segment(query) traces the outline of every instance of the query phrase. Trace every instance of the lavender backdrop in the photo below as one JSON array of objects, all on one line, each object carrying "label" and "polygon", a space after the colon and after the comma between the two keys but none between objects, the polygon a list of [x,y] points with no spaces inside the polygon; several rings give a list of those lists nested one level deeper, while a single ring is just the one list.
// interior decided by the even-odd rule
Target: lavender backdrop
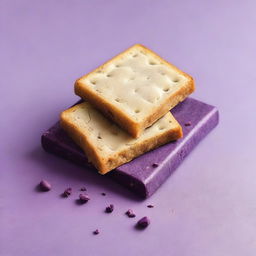
[{"label": "lavender backdrop", "polygon": [[[255,27],[256,23],[256,4],[255,0],[179,1],[132,0],[128,1],[111,0],[79,1],[26,0],[20,1],[0,0],[0,55],[1,71],[0,100],[1,119],[0,124],[1,133],[0,152],[0,256],[64,255],[166,255],[251,256],[256,254],[256,163],[255,159],[256,131],[255,71],[256,43]],[[176,172],[153,197],[146,201],[139,201],[131,194],[111,181],[94,173],[85,173],[82,168],[47,154],[40,147],[40,135],[58,118],[59,112],[77,100],[73,93],[73,81],[127,47],[138,42],[146,45],[190,74],[195,78],[197,87],[194,97],[217,106],[221,116],[220,125],[196,149]],[[138,218],[147,215],[153,222],[147,230],[138,233],[133,227],[135,220],[122,215],[129,207],[136,211]],[[92,199],[87,205],[79,206],[74,203],[81,185],[85,184]],[[43,178],[47,179],[54,185],[50,193],[37,193],[33,187]],[[59,198],[59,194],[70,185],[76,192],[68,199]],[[104,206],[113,202],[117,209],[110,216],[104,213]],[[100,228],[101,234],[93,237],[92,230]],[[156,207],[151,210],[145,206],[150,203]],[[107,197],[100,196],[100,192],[107,192]]]}]

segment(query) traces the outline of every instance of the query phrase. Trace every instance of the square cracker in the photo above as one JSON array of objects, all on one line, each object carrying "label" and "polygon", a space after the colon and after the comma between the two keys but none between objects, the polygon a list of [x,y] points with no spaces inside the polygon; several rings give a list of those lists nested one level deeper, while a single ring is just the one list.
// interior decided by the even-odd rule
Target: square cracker
[{"label": "square cracker", "polygon": [[88,159],[98,170],[102,175],[117,167],[148,151],[158,147],[171,141],[176,140],[182,137],[182,128],[169,111],[166,115],[165,115],[150,127],[146,129],[138,139],[133,138],[110,120],[105,117],[87,101],[74,106],[62,112],[60,123],[63,128],[69,135],[84,151]]},{"label": "square cracker", "polygon": [[99,67],[93,71],[77,80],[75,84],[75,93],[92,104],[105,115],[111,119],[135,138],[139,137],[142,133],[144,129],[148,127],[165,114],[172,108],[180,102],[184,100],[188,95],[194,91],[194,85],[193,78],[181,71],[177,68],[163,59],[153,52],[140,44],[136,44]]}]

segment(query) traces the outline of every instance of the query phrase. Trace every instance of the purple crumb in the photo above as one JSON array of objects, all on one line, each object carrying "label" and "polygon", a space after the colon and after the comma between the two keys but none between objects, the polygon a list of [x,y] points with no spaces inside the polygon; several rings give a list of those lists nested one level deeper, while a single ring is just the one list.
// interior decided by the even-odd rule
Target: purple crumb
[{"label": "purple crumb", "polygon": [[99,234],[99,230],[97,229],[94,231],[93,232],[94,235],[98,235]]},{"label": "purple crumb", "polygon": [[72,188],[68,188],[63,192],[62,196],[63,194],[63,197],[69,197],[72,193]]},{"label": "purple crumb", "polygon": [[106,207],[105,211],[106,213],[110,213],[113,212],[114,208],[114,206],[115,205],[111,204],[110,205]]},{"label": "purple crumb", "polygon": [[79,190],[82,191],[86,191],[88,190],[84,187],[83,187]]},{"label": "purple crumb", "polygon": [[79,199],[80,203],[85,204],[83,203],[87,203],[90,199],[88,195],[84,194],[80,194],[79,197]]},{"label": "purple crumb", "polygon": [[106,196],[106,193],[102,192],[101,194],[102,196]]},{"label": "purple crumb", "polygon": [[147,227],[150,223],[150,222],[149,218],[145,216],[145,217],[142,218],[137,222],[136,227],[140,229],[143,229]]},{"label": "purple crumb", "polygon": [[187,122],[186,121],[185,126],[190,126],[191,124],[191,122]]},{"label": "purple crumb", "polygon": [[136,217],[135,213],[130,209],[128,210],[127,210],[126,214],[129,218],[133,218]]},{"label": "purple crumb", "polygon": [[150,205],[152,204],[146,206],[149,208],[153,208],[154,206],[155,205]]},{"label": "purple crumb", "polygon": [[134,187],[134,183],[132,182],[130,182],[129,185],[130,187]]},{"label": "purple crumb", "polygon": [[153,163],[152,166],[153,167],[155,168],[159,166],[159,164],[157,163]]},{"label": "purple crumb", "polygon": [[43,191],[47,191],[51,190],[51,185],[48,181],[44,180],[42,180],[39,184],[41,190]]}]

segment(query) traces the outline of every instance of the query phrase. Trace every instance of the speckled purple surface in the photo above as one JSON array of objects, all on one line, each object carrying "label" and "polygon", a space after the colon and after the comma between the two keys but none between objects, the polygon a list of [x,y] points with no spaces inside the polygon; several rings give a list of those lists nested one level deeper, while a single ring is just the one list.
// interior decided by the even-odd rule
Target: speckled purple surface
[{"label": "speckled purple surface", "polygon": [[[123,185],[127,187],[141,197],[149,197],[162,185],[171,174],[180,164],[183,160],[194,148],[218,123],[218,112],[216,108],[191,98],[188,98],[173,109],[172,112],[175,117],[182,126],[183,130],[183,138],[177,141],[170,143],[143,155],[137,158],[132,161],[121,166],[104,176],[109,176],[113,178]],[[63,130],[57,122],[56,124],[42,135],[42,145],[45,150],[57,155],[61,156],[74,162],[85,166],[85,171],[92,169],[97,172],[88,162],[86,157],[80,148],[76,146]],[[153,167],[155,163],[157,166]],[[189,123],[191,125],[185,125]]]}]

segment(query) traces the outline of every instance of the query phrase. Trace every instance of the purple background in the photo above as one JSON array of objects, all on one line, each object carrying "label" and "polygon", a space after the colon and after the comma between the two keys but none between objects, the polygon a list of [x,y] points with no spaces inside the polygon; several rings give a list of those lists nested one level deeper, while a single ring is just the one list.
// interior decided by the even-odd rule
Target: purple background
[{"label": "purple background", "polygon": [[[229,1],[205,1],[158,1],[154,0],[132,1],[78,1],[26,0],[20,1],[0,0],[0,46],[1,78],[0,93],[1,127],[0,158],[1,163],[0,182],[0,256],[65,255],[181,255],[197,256],[256,255],[256,159],[255,155],[256,135],[255,70],[256,48],[255,26],[256,22],[256,1]],[[82,168],[66,161],[45,153],[40,147],[40,135],[58,118],[59,112],[76,101],[77,97],[73,93],[74,80],[134,43],[144,44],[193,76],[196,80],[197,90],[192,97],[217,106],[220,112],[220,124],[190,155],[166,183],[148,200],[140,201],[120,186],[94,173],[84,172]],[[68,185],[77,190],[85,184],[92,199],[86,206],[75,205],[78,190],[67,200],[58,196]],[[132,228],[136,220],[145,215],[151,217],[152,223],[143,233]],[[43,177],[53,184],[53,190],[48,193],[38,193],[33,188]],[[103,211],[105,206],[113,202],[116,208],[112,215],[106,215]],[[137,213],[137,219],[128,219],[123,213],[130,207]],[[92,230],[100,228],[101,234],[93,237]],[[151,202],[156,208],[150,209],[145,206]],[[99,195],[103,191],[107,193],[106,197]]]}]

